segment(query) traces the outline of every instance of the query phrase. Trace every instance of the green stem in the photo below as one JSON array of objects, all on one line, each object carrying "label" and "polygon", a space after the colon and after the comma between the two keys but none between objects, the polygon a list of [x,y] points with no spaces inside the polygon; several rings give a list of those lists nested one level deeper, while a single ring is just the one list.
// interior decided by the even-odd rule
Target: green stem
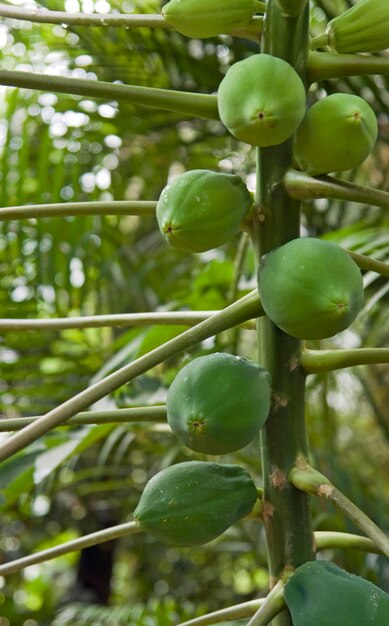
[{"label": "green stem", "polygon": [[348,253],[354,260],[361,269],[368,271],[372,271],[377,273],[385,277],[389,277],[389,264],[383,262],[361,254],[347,250]]},{"label": "green stem", "polygon": [[282,16],[289,19],[298,17],[302,13],[305,8],[307,4],[308,0],[276,0],[279,10]]},{"label": "green stem", "polygon": [[181,92],[172,90],[112,83],[106,82],[40,74],[27,72],[0,70],[0,85],[63,93],[121,101],[137,106],[150,107],[207,119],[219,119],[217,104],[217,97],[213,95]]},{"label": "green stem", "polygon": [[143,27],[169,29],[171,28],[163,19],[161,15],[143,14],[138,15],[132,14],[122,14],[116,13],[98,14],[74,13],[46,10],[42,10],[38,8],[21,8],[0,4],[0,16],[20,20],[43,24],[44,23],[65,25],[68,26],[98,26],[102,27],[113,26],[120,26],[128,28],[135,27]]},{"label": "green stem", "polygon": [[[263,515],[266,533],[271,587],[279,580],[286,568],[294,569],[306,561],[314,559],[312,531],[308,497],[297,490],[287,481],[287,475],[299,453],[306,454],[307,447],[304,410],[305,376],[298,364],[301,342],[283,333],[267,318],[262,318],[258,325],[259,347],[259,362],[272,374],[273,400],[269,417],[261,431],[262,464],[264,479],[264,511]],[[257,262],[263,254],[284,243],[299,236],[300,226],[300,203],[288,195],[282,182],[285,173],[291,165],[293,143],[292,139],[284,144],[257,150],[257,182],[255,199],[260,211],[253,220],[252,235]],[[262,51],[286,59],[305,79],[305,62],[308,46],[309,10],[308,4],[299,18],[292,18],[282,15],[277,2],[269,0]],[[274,619],[274,626],[291,626],[291,618],[286,610]]]},{"label": "green stem", "polygon": [[285,607],[284,592],[284,585],[282,581],[278,581],[277,583],[266,597],[264,602],[250,620],[246,626],[267,626],[272,620],[274,618],[283,611]]},{"label": "green stem", "polygon": [[187,330],[176,337],[151,351],[98,382],[89,387],[46,414],[35,422],[27,426],[4,441],[0,445],[0,461],[5,460],[37,439],[44,434],[61,424],[65,423],[68,419],[108,394],[167,359],[172,357],[203,340],[226,330],[235,325],[263,314],[258,295],[256,291],[254,291],[194,327]]},{"label": "green stem", "polygon": [[119,314],[92,316],[46,319],[0,319],[0,331],[18,330],[29,331],[36,331],[40,330],[49,331],[67,329],[75,329],[105,327],[134,327],[148,325],[184,325],[193,326],[209,318],[218,311],[211,310],[209,311],[195,311],[144,313],[128,314]]},{"label": "green stem", "polygon": [[385,56],[376,56],[349,54],[342,54],[326,52],[318,52],[314,51],[309,54],[307,65],[308,77],[309,83],[336,78],[364,75],[389,75],[389,57]]},{"label": "green stem", "polygon": [[254,0],[254,4],[255,12],[264,13],[266,12],[266,2],[259,0]]},{"label": "green stem", "polygon": [[229,289],[227,298],[229,302],[233,302],[236,298],[238,292],[239,284],[243,269],[250,240],[248,233],[244,232],[241,235],[235,256],[232,281]]},{"label": "green stem", "polygon": [[300,364],[307,375],[315,373],[324,372],[360,365],[377,364],[389,363],[389,348],[360,348],[358,349],[317,350],[307,350],[303,351],[300,357]]},{"label": "green stem", "polygon": [[79,551],[88,547],[114,540],[119,538],[141,532],[140,528],[136,526],[135,522],[129,522],[89,534],[79,538],[64,543],[59,545],[4,564],[0,565],[0,577],[17,572],[31,565],[44,562],[72,552]]},{"label": "green stem", "polygon": [[308,464],[302,456],[289,473],[289,479],[295,487],[307,493],[329,500],[372,540],[375,545],[389,558],[389,539],[381,529],[360,509],[352,502],[340,491],[324,476]]},{"label": "green stem", "polygon": [[251,617],[263,604],[265,600],[263,599],[257,599],[229,607],[216,611],[207,614],[184,622],[177,626],[207,626],[228,620],[243,619],[241,618]]},{"label": "green stem", "polygon": [[358,185],[329,176],[315,177],[300,171],[289,169],[284,178],[284,184],[290,196],[303,201],[321,198],[332,198],[376,206],[382,208],[389,209],[389,192],[378,190],[365,186]]},{"label": "green stem", "polygon": [[[66,423],[60,426],[89,425],[101,425],[117,423],[122,423],[126,424],[136,422],[166,422],[166,405],[155,406],[135,407],[120,409],[116,409],[108,411],[93,411],[81,412],[69,419]],[[16,431],[21,429],[30,424],[32,424],[43,416],[35,416],[33,417],[7,418],[0,418],[0,432]]]},{"label": "green stem", "polygon": [[[250,238],[247,232],[242,232],[237,249],[234,262],[234,269],[232,281],[228,292],[227,299],[228,302],[232,302],[236,299],[240,280],[249,244],[250,244]],[[240,335],[240,327],[236,326],[231,331],[231,338],[229,344],[229,349],[232,354],[237,354],[239,345]]]},{"label": "green stem", "polygon": [[381,549],[377,547],[371,539],[361,536],[343,532],[323,531],[316,531],[314,534],[316,547],[317,551],[332,549],[346,549],[359,550],[376,554],[383,554]]},{"label": "green stem", "polygon": [[243,38],[253,41],[258,44],[260,40],[263,28],[264,18],[259,16],[254,16],[248,24],[244,26],[235,29],[225,34],[227,34],[234,37]]},{"label": "green stem", "polygon": [[329,44],[329,39],[327,33],[323,33],[319,35],[312,38],[310,48],[311,46],[311,50],[315,50],[319,48],[328,46]]},{"label": "green stem", "polygon": [[157,202],[151,201],[113,201],[109,202],[99,201],[92,202],[56,203],[6,207],[0,209],[0,221],[10,220],[40,218],[53,217],[72,217],[90,215],[123,215],[127,216],[132,215],[144,217],[155,217]]}]

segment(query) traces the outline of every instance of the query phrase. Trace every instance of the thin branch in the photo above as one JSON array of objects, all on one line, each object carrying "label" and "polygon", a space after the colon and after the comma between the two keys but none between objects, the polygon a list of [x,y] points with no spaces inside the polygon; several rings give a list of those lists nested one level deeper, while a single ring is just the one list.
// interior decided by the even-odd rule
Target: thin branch
[{"label": "thin branch", "polygon": [[141,529],[133,522],[129,522],[89,534],[79,538],[64,543],[59,545],[4,564],[0,565],[0,576],[3,576],[14,573],[29,566],[47,561],[69,553],[77,551],[125,536],[141,532]]},{"label": "thin branch", "polygon": [[231,284],[229,289],[227,298],[229,302],[233,302],[236,298],[237,293],[238,291],[239,283],[243,270],[244,264],[246,259],[246,255],[250,242],[250,238],[247,232],[242,232],[240,238],[235,257],[234,262],[233,272],[233,276]]},{"label": "thin branch", "polygon": [[310,374],[335,370],[360,365],[389,363],[389,349],[385,348],[361,348],[359,349],[318,350],[306,350],[302,352],[300,359],[300,363],[307,375]]},{"label": "thin branch", "polygon": [[316,496],[329,500],[350,519],[359,528],[365,533],[382,552],[386,556],[389,558],[389,539],[381,529],[360,509],[330,482],[326,477],[310,466],[304,458],[300,458],[290,472],[289,477],[290,482],[298,489]]},{"label": "thin branch", "polygon": [[284,584],[280,579],[267,596],[264,602],[248,623],[247,626],[267,626],[286,606],[284,598]]},{"label": "thin branch", "polygon": [[313,177],[304,172],[290,169],[285,176],[284,180],[285,186],[289,194],[294,198],[305,201],[320,198],[333,198],[385,208],[389,210],[389,192],[379,190],[364,186],[358,185],[330,176]]},{"label": "thin branch", "polygon": [[159,14],[128,14],[112,13],[102,14],[72,13],[66,12],[45,10],[38,8],[31,8],[13,7],[6,5],[0,4],[0,16],[3,17],[43,24],[44,23],[65,25],[68,26],[98,26],[102,27],[111,26],[120,26],[128,28],[139,27],[172,29]]},{"label": "thin branch", "polygon": [[157,202],[151,201],[113,201],[109,202],[99,201],[97,202],[85,202],[63,203],[41,204],[34,205],[16,206],[0,208],[0,221],[23,219],[27,219],[53,217],[72,217],[90,215],[117,215],[149,217],[155,217],[155,214]]},{"label": "thin branch", "polygon": [[[0,565],[0,575],[3,576],[14,573],[29,566],[47,561],[66,554],[133,534],[141,532],[140,528],[136,526],[135,522],[129,522],[98,531],[19,559]],[[240,619],[253,616],[258,609],[262,610],[261,621],[255,622],[255,626],[262,626],[268,623],[265,618],[270,620],[284,608],[284,604],[282,591],[283,587],[280,583],[270,593],[266,599],[257,599],[230,607],[184,622],[179,626],[206,626],[230,619]],[[325,532],[316,532],[315,537],[317,549],[325,549],[337,547],[360,549],[379,554],[383,553],[368,539],[345,533]],[[272,593],[272,601],[268,600]],[[266,612],[264,607],[268,601]]]},{"label": "thin branch", "polygon": [[242,603],[229,607],[183,622],[178,626],[207,626],[228,620],[243,619],[241,618],[251,617],[264,603],[265,599],[257,599]]},{"label": "thin branch", "polygon": [[0,331],[13,330],[35,331],[42,330],[49,331],[67,329],[76,329],[106,327],[135,327],[149,325],[182,325],[193,326],[209,318],[215,314],[215,310],[205,311],[161,312],[151,313],[121,314],[76,317],[45,319],[16,319],[8,318],[0,319]]},{"label": "thin branch", "polygon": [[155,108],[192,116],[209,119],[219,119],[216,95],[211,95],[176,91],[168,89],[163,89],[114,83],[59,76],[47,75],[28,72],[0,70],[0,85],[10,86],[35,90],[48,90],[52,92],[64,93],[126,102],[132,105]]},{"label": "thin branch", "polygon": [[348,549],[359,550],[376,554],[383,554],[381,549],[377,547],[371,539],[361,536],[343,532],[325,531],[316,531],[314,534],[316,547],[317,551],[332,549]]},{"label": "thin branch", "polygon": [[377,56],[350,54],[342,54],[326,52],[320,52],[312,51],[308,56],[307,68],[308,74],[308,81],[312,83],[319,81],[335,78],[364,75],[389,75],[389,56]]},{"label": "thin branch", "polygon": [[98,400],[169,358],[206,339],[245,321],[264,314],[256,290],[255,290],[194,327],[187,330],[171,340],[165,343],[84,390],[23,429],[2,442],[0,446],[0,461],[5,460],[37,439],[42,435],[63,423]]},{"label": "thin branch", "polygon": [[[64,424],[59,426],[91,425],[101,425],[118,423],[149,422],[166,422],[166,405],[159,405],[153,406],[135,407],[102,411],[93,411],[81,412],[71,418]],[[20,430],[26,426],[35,422],[43,416],[35,416],[33,417],[7,418],[5,417],[0,418],[0,432],[7,432]]]},{"label": "thin branch", "polygon": [[348,253],[354,260],[361,269],[368,271],[372,271],[389,278],[389,264],[386,263],[362,254],[347,250]]}]

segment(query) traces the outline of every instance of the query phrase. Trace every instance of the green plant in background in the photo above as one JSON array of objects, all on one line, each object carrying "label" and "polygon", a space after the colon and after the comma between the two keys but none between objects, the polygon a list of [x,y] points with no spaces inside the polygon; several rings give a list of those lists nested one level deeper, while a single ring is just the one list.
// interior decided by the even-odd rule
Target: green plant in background
[{"label": "green plant in background", "polygon": [[[266,599],[250,601],[186,623],[209,624],[225,619],[249,619],[250,626],[316,623],[331,626],[338,617],[329,613],[332,598],[340,598],[345,618],[354,624],[357,608],[352,599],[365,588],[368,599],[363,625],[383,623],[389,617],[387,595],[320,560],[312,578],[316,550],[352,546],[389,555],[389,541],[383,532],[330,481],[310,467],[305,424],[306,376],[359,364],[388,363],[389,350],[382,348],[311,350],[301,340],[327,338],[349,327],[363,307],[361,268],[388,277],[388,265],[371,256],[344,252],[338,245],[301,236],[301,200],[325,195],[388,207],[388,194],[328,177],[321,179],[313,176],[359,166],[372,151],[377,137],[376,116],[362,99],[341,93],[328,96],[305,110],[308,86],[322,78],[377,72],[375,58],[310,51],[309,26],[310,8],[306,2],[274,0],[251,4],[248,12],[228,22],[217,23],[211,2],[171,2],[162,16],[74,14],[47,11],[23,14],[10,6],[0,10],[0,16],[68,24],[158,28],[170,31],[172,26],[191,37],[207,37],[228,30],[244,31],[255,12],[266,15],[253,24],[264,24],[258,51],[232,65],[221,82],[217,96],[8,70],[0,71],[1,84],[122,101],[211,120],[221,120],[234,137],[256,148],[257,177],[254,206],[241,177],[196,168],[178,177],[162,192],[159,202],[130,201],[124,206],[113,201],[110,207],[87,202],[74,206],[15,207],[8,217],[27,217],[71,211],[68,215],[124,212],[131,217],[157,216],[162,233],[178,250],[200,252],[228,243],[242,224],[251,237],[259,287],[238,299],[236,285],[230,293],[232,303],[217,312],[205,311],[189,330],[173,332],[165,343],[148,340],[138,354],[129,351],[95,382],[41,417],[34,419],[0,444],[0,458],[11,471],[25,448],[35,453],[38,439],[71,420],[89,419],[83,411],[162,363],[212,337],[258,319],[259,367],[232,355],[230,363],[244,365],[245,371],[236,375],[224,371],[230,358],[222,355],[216,374],[202,366],[196,373],[196,358],[183,368],[169,389],[167,404],[167,421],[190,448],[212,455],[243,449],[261,428],[262,491],[253,481],[260,482],[254,465],[249,473],[237,463],[227,465],[198,461],[173,463],[152,477],[141,496],[132,520],[0,565],[1,576],[73,551],[144,531],[175,545],[188,546],[206,543],[246,516],[263,521],[267,542],[270,591]],[[309,496],[328,499],[370,539],[330,531],[326,543],[313,531]],[[58,463],[88,448],[88,442],[69,435],[62,440],[62,457],[55,439],[52,443]],[[91,416],[97,424],[104,419],[109,423],[90,435],[96,441],[110,433],[111,421],[130,418],[128,413]],[[133,408],[132,420],[165,420],[164,407]],[[163,317],[165,323],[188,325],[186,313]],[[192,435],[187,434],[188,420],[207,444],[192,443]],[[376,48],[365,49],[362,43],[343,52],[361,52],[382,49],[379,41]],[[332,39],[313,39],[312,48],[332,45]],[[336,50],[342,51],[342,20],[340,16]],[[379,4],[360,0],[354,10],[375,7]],[[377,25],[366,21],[366,29],[374,40]],[[389,73],[387,58],[382,56],[381,73]],[[244,257],[248,237],[243,236],[239,254]],[[136,314],[121,323],[143,323]],[[344,589],[334,583],[334,575],[345,581]],[[193,371],[196,384],[184,386]],[[99,322],[114,325],[119,320],[111,318]],[[388,15],[380,2],[382,23]],[[241,431],[230,436],[242,419]],[[232,1],[226,13],[236,13]],[[214,362],[216,355],[200,357]],[[99,324],[97,318],[84,323]],[[225,428],[228,445],[224,447]]]}]

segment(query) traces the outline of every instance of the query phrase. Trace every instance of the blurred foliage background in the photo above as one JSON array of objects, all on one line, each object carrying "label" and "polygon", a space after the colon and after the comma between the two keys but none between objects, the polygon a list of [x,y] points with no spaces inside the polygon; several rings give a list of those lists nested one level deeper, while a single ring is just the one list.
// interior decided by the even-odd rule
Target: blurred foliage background
[{"label": "blurred foliage background", "polygon": [[[242,175],[252,191],[255,183],[254,150],[228,136],[221,124],[118,103],[21,89],[0,88],[0,206],[88,200],[156,200],[168,180],[187,169],[206,168]],[[168,310],[217,309],[255,286],[253,256],[243,240],[200,255],[187,255],[166,247],[153,218],[107,217],[50,218],[0,222],[0,317],[31,318]],[[264,594],[268,584],[263,530],[258,522],[242,522],[202,549],[172,549],[143,534],[64,557],[0,580],[0,626],[130,625],[162,626]],[[206,458],[184,449],[164,425],[78,426],[58,429],[0,466],[1,561],[5,561],[129,519],[147,479],[166,465],[190,458]],[[207,40],[190,40],[172,32],[112,28],[63,27],[0,19],[0,44],[3,68],[215,94],[229,65],[258,50],[254,42],[223,36]],[[312,461],[384,528],[388,529],[389,368],[377,366],[309,377],[307,388],[307,416]],[[50,332],[2,332],[0,339],[0,407],[2,419],[43,414],[107,373],[174,336],[181,328],[159,326],[127,329],[97,329]],[[389,257],[389,222],[384,210],[343,202],[321,200],[304,205],[302,233],[330,238],[347,247],[385,260]],[[167,386],[188,358],[216,350],[234,351],[256,359],[254,332],[240,329],[206,341],[191,352],[161,365],[96,405],[98,409],[164,403]],[[388,79],[376,76],[329,81],[310,87],[310,101],[338,90],[360,94],[375,108],[380,126],[380,139],[372,156],[358,170],[346,173],[346,178],[389,191],[389,154]],[[367,272],[365,309],[351,328],[322,346],[388,346],[388,282]],[[50,0],[28,5],[65,11],[160,13],[159,0]],[[389,565],[378,556],[330,551],[323,555],[389,589]],[[312,2],[312,34],[323,32],[326,22],[353,3],[345,1],[325,0]],[[356,530],[329,506],[313,503],[315,529]],[[223,462],[238,461],[261,483],[259,445],[258,441]],[[237,262],[237,250],[245,250],[242,263]]]}]

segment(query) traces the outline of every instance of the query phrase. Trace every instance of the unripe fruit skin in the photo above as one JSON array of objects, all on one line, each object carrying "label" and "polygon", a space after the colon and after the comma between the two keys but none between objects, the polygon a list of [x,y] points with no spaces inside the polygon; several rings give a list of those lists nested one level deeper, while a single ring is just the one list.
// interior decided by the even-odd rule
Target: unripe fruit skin
[{"label": "unripe fruit skin", "polygon": [[199,357],[188,363],[177,375],[168,392],[167,399],[167,418],[172,431],[192,450],[209,454],[225,454],[242,448],[252,441],[267,419],[270,408],[271,393],[270,374],[262,367],[252,361],[225,353],[216,353]]},{"label": "unripe fruit skin", "polygon": [[293,621],[293,626],[383,626],[389,623],[389,596],[379,588],[360,577],[350,574],[329,561],[313,561],[305,563],[297,569],[287,581],[284,588],[284,596]]},{"label": "unripe fruit skin", "polygon": [[262,53],[254,55],[231,66],[220,84],[218,92],[218,108],[221,121],[236,138],[251,145],[262,147],[280,144],[289,139],[297,129],[304,117],[306,101],[305,89],[302,81],[292,66],[282,59]]},{"label": "unripe fruit skin", "polygon": [[135,521],[138,526],[162,541],[172,545],[186,547],[205,544],[219,536],[230,526],[250,513],[257,499],[257,491],[254,483],[246,470],[238,465],[230,465],[196,461],[190,461],[177,464],[161,471],[147,483],[134,514]]},{"label": "unripe fruit skin", "polygon": [[157,205],[156,214],[160,230],[167,241],[174,247],[181,251],[199,253],[221,246],[231,240],[238,231],[242,222],[252,207],[252,199],[250,193],[243,181],[239,176],[205,170],[191,170],[179,176],[163,190]]},{"label": "unripe fruit skin", "polygon": [[361,273],[357,265],[345,251],[336,244],[313,238],[303,238],[293,240],[267,254],[261,261],[259,272],[259,291],[262,305],[269,318],[284,332],[299,339],[322,339],[330,337],[347,328],[353,321],[363,305],[363,283]]},{"label": "unripe fruit skin", "polygon": [[379,51],[389,49],[389,11],[388,0],[359,0],[354,6],[329,22],[327,29],[327,33],[330,47],[338,53],[358,53]]},{"label": "unripe fruit skin", "polygon": [[178,31],[186,36],[196,38],[205,38],[219,35],[246,26],[250,21],[255,11],[254,0],[171,0],[162,8],[162,15],[165,21],[172,26]]},{"label": "unripe fruit skin", "polygon": [[308,111],[302,123],[297,132],[294,153],[297,162],[302,169],[312,175],[317,175],[337,171],[345,171],[361,165],[371,152],[377,139],[378,129],[376,117],[373,110],[362,98],[350,94],[336,93],[316,102]]}]

